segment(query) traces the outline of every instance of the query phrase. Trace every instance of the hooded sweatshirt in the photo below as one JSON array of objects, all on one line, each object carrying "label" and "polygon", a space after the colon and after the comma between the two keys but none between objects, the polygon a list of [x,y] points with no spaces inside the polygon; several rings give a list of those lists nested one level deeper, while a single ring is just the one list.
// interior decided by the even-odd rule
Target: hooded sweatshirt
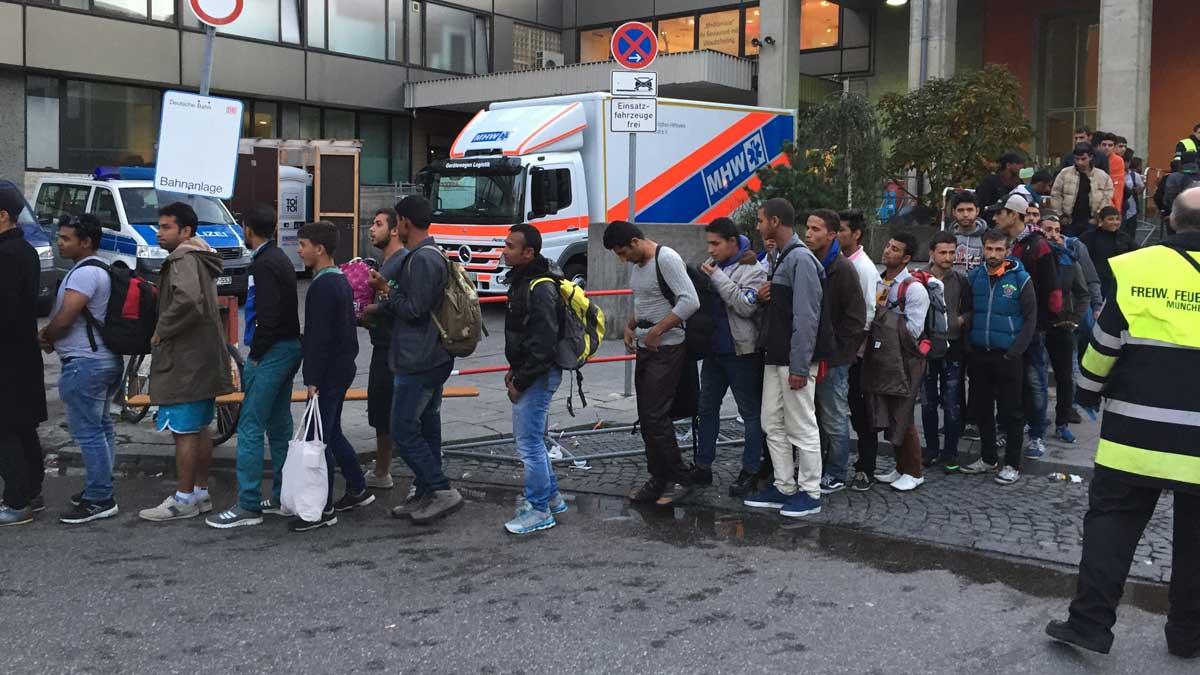
[{"label": "hooded sweatshirt", "polygon": [[755,354],[758,346],[763,305],[758,303],[757,289],[767,281],[767,273],[759,263],[746,236],[739,236],[739,251],[726,261],[714,261],[716,268],[711,276],[712,282],[723,302],[713,304],[714,318],[717,326],[716,339],[716,353],[743,355]]},{"label": "hooded sweatshirt", "polygon": [[961,273],[965,275],[977,267],[983,264],[983,244],[982,237],[987,228],[986,221],[977,218],[973,229],[965,233],[955,223],[955,235],[957,241],[954,268]]}]

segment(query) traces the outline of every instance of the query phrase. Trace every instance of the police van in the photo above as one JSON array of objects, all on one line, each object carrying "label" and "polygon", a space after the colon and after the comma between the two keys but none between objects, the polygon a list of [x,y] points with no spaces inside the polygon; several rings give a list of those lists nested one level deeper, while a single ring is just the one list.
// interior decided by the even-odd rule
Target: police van
[{"label": "police van", "polygon": [[[197,233],[222,256],[224,268],[217,280],[218,294],[245,297],[251,254],[245,247],[243,232],[223,203],[217,198],[192,195],[172,195],[155,191],[153,181],[155,169],[138,167],[100,167],[90,177],[46,176],[39,181],[34,206],[37,222],[51,237],[55,236],[58,222],[64,216],[76,217],[84,213],[95,214],[104,228],[98,256],[113,264],[121,264],[138,271],[150,281],[157,283],[160,269],[168,253],[157,245],[158,210],[167,201],[185,201],[196,210],[199,224]],[[74,263],[60,257],[55,246],[55,263],[60,281]]]}]

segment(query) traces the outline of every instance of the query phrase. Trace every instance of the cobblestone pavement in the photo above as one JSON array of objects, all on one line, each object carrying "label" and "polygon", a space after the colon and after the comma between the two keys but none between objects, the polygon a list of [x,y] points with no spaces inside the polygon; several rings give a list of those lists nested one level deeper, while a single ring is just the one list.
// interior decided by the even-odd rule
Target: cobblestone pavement
[{"label": "cobblestone pavement", "polygon": [[[1088,478],[1081,483],[1050,481],[1046,476],[1026,473],[1016,485],[1000,486],[988,476],[946,475],[936,468],[926,473],[926,484],[912,493],[902,494],[880,484],[864,494],[847,490],[823,497],[822,513],[804,520],[836,527],[851,528],[894,537],[1076,567],[1081,551],[1082,523],[1087,504]],[[568,491],[621,496],[646,479],[645,460],[641,457],[589,461],[585,470],[568,463],[556,466],[561,488]],[[1172,497],[1166,494],[1138,547],[1131,574],[1139,579],[1169,581],[1171,565]],[[689,499],[693,502],[725,511],[750,511],[726,492],[740,470],[740,448],[719,448],[714,467],[714,486],[697,490]],[[512,485],[522,484],[520,463],[461,458],[447,455],[447,472],[452,479]],[[642,448],[640,438],[626,431],[579,438],[579,446],[570,448],[575,454],[610,452]],[[474,449],[470,452],[515,457],[511,443]],[[881,455],[880,468],[890,468],[892,459]],[[732,431],[737,423],[725,423],[725,429]]]}]

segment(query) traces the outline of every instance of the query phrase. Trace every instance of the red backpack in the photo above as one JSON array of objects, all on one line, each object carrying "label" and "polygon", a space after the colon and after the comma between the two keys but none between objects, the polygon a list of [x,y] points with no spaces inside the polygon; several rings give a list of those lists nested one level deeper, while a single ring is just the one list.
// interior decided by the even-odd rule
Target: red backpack
[{"label": "red backpack", "polygon": [[104,322],[100,324],[86,307],[83,312],[92,349],[98,351],[94,330],[98,331],[103,342],[113,353],[121,355],[149,354],[151,350],[151,341],[157,321],[157,289],[154,285],[123,265],[111,266],[95,259],[84,262],[82,266],[99,267],[107,272],[112,286]]}]

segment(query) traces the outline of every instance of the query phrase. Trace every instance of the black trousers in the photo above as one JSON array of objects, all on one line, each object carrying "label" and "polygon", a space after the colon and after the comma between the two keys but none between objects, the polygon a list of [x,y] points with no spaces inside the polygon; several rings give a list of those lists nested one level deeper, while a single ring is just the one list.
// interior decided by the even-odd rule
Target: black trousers
[{"label": "black trousers", "polygon": [[980,432],[982,460],[991,464],[997,463],[996,428],[997,418],[1001,421],[1007,442],[1004,464],[1019,469],[1021,459],[1023,423],[1022,407],[1024,360],[1019,357],[1011,360],[1005,359],[1003,350],[988,350],[978,349],[970,353],[968,362],[971,384],[970,398]]},{"label": "black trousers", "polygon": [[24,509],[31,500],[41,494],[44,475],[44,460],[36,425],[0,428],[0,478],[4,479],[3,502],[8,506],[15,509]]},{"label": "black trousers", "polygon": [[[1162,490],[1131,483],[1122,473],[1096,465],[1089,492],[1089,507],[1084,520],[1084,538],[1076,595],[1070,606],[1070,622],[1084,634],[1111,640],[1116,611],[1138,543],[1154,511]],[[1200,646],[1200,494],[1174,492],[1172,576],[1169,593],[1170,607],[1165,631],[1168,645],[1186,651]]]},{"label": "black trousers", "polygon": [[660,346],[657,351],[640,348],[636,352],[635,373],[635,383],[640,431],[644,442],[648,468],[652,477],[664,482],[688,483],[687,473],[676,438],[672,413],[687,355],[686,345]]},{"label": "black trousers", "polygon": [[848,401],[852,426],[857,436],[857,457],[854,467],[856,472],[864,472],[869,478],[875,472],[878,449],[878,432],[871,417],[871,410],[862,391],[862,382],[863,360],[859,358],[850,366],[848,378]]},{"label": "black trousers", "polygon": [[1074,401],[1073,358],[1075,347],[1075,331],[1066,329],[1051,327],[1046,333],[1045,344],[1054,378],[1056,389],[1055,426],[1063,426],[1068,424]]}]

